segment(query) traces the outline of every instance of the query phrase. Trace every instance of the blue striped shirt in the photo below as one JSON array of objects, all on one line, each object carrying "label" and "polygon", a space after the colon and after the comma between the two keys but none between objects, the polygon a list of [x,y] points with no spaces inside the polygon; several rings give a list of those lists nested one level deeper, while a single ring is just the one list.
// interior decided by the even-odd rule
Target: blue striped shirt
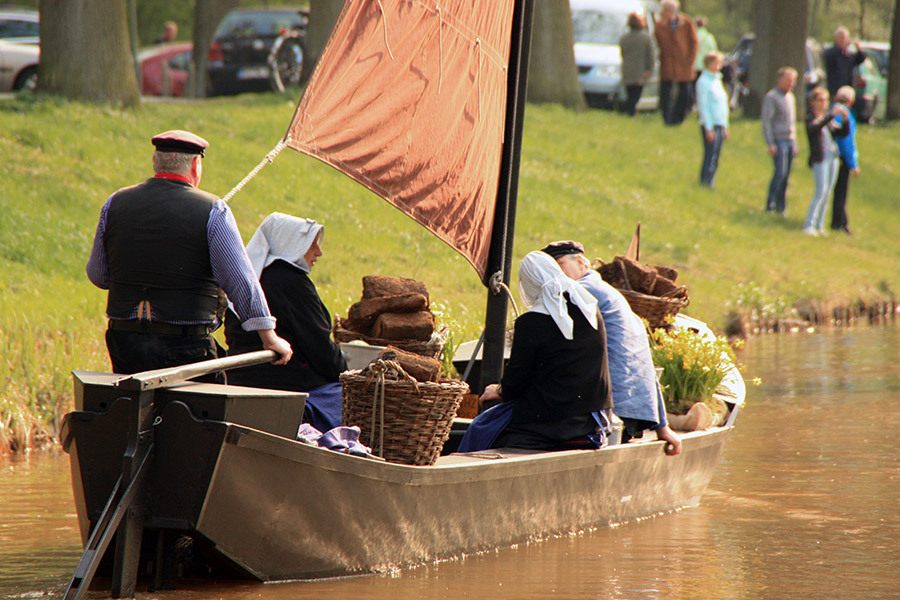
[{"label": "blue striped shirt", "polygon": [[[241,316],[243,329],[249,331],[274,329],[276,320],[270,313],[264,294],[247,255],[234,217],[227,204],[220,199],[216,202],[211,210],[207,224],[207,236],[213,277],[234,305],[237,314]],[[104,240],[109,206],[112,196],[103,205],[95,234],[92,251],[86,269],[88,277],[100,289],[109,289],[109,268]],[[174,324],[200,324],[194,321],[170,321]],[[136,306],[129,319],[138,319],[138,306]],[[157,320],[157,316],[151,308],[151,319]]]}]

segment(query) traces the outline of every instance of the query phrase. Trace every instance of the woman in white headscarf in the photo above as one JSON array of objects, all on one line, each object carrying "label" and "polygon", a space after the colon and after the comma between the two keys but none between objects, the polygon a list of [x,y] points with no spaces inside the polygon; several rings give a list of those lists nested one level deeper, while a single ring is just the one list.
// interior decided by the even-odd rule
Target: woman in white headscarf
[{"label": "woman in white headscarf", "polygon": [[[230,384],[309,393],[304,420],[323,432],[341,424],[341,388],[338,375],[348,367],[339,347],[332,339],[330,313],[322,302],[309,275],[310,270],[320,256],[324,227],[315,221],[274,212],[265,219],[247,245],[247,253],[265,294],[271,313],[277,320],[276,333],[290,342],[295,351],[292,359],[286,366],[276,367],[266,364],[229,371],[227,378]],[[230,355],[262,349],[259,340],[242,328],[237,316],[229,309],[225,323],[225,333]]]},{"label": "woman in white headscarf", "polygon": [[[564,274],[553,258],[542,252],[531,252],[522,260],[519,270],[520,296],[529,309],[516,320],[510,357],[500,383],[487,386],[481,398],[482,403],[502,402],[479,417],[461,442],[459,451],[472,451],[492,447],[514,447],[543,450],[598,447],[606,442],[599,430],[603,418],[598,414],[612,406],[610,382],[607,362],[605,329],[594,298],[582,287]],[[479,430],[482,423],[493,421],[493,429]]]}]

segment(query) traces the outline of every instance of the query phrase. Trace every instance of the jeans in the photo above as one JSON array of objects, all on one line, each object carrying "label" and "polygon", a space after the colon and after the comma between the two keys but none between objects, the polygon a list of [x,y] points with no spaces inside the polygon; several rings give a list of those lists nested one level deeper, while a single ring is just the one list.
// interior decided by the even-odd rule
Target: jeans
[{"label": "jeans", "polygon": [[[691,82],[682,82],[660,81],[659,86],[659,104],[662,115],[666,125],[674,125],[681,124],[690,108],[691,100]],[[672,103],[672,87],[674,83],[677,86],[675,103]]]},{"label": "jeans", "polygon": [[720,125],[713,126],[715,135],[713,142],[707,140],[704,127],[701,124],[700,131],[704,146],[704,154],[700,174],[700,183],[711,188],[714,187],[714,181],[719,157],[724,140],[724,127]]},{"label": "jeans", "polygon": [[834,188],[838,171],[838,157],[831,152],[826,150],[823,161],[812,164],[815,189],[804,224],[804,229],[813,229],[823,232],[827,200]]},{"label": "jeans", "polygon": [[775,140],[777,150],[774,158],[774,172],[769,187],[766,206],[766,211],[773,212],[783,213],[786,207],[786,200],[785,196],[791,169],[793,158],[793,142],[789,140]]}]

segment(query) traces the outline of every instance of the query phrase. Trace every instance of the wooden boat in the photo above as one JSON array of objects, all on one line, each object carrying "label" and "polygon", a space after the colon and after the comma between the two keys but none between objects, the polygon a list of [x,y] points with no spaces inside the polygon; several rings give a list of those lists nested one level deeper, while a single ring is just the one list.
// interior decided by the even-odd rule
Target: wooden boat
[{"label": "wooden boat", "polygon": [[[334,452],[294,440],[306,395],[187,382],[198,375],[272,360],[273,353],[267,351],[124,377],[102,373],[74,372],[76,409],[62,427],[62,445],[70,455],[75,502],[85,547],[64,598],[83,599],[96,573],[110,567],[113,597],[133,596],[139,572],[152,574],[154,590],[171,587],[182,537],[193,540],[192,552],[220,571],[264,581],[365,573],[499,547],[542,536],[621,522],[697,504],[710,480],[744,397],[740,377],[725,425],[685,435],[682,455],[666,458],[661,442],[628,443],[598,450],[539,453],[506,450],[442,456],[433,467],[407,466]],[[502,370],[507,303],[503,288],[510,278],[525,81],[534,0],[443,0],[439,7],[407,0],[347,0],[286,135],[276,148],[290,147],[329,163],[383,197],[464,255],[488,289],[481,381],[497,381]]]},{"label": "wooden boat", "polygon": [[[145,492],[144,532],[193,536],[196,548],[235,575],[266,581],[311,578],[381,571],[503,546],[552,534],[610,525],[698,504],[712,476],[743,399],[743,381],[736,377],[729,419],[724,426],[684,434],[682,455],[667,458],[659,441],[644,441],[591,450],[536,452],[507,449],[441,456],[433,467],[411,466],[366,459],[294,441],[305,395],[210,384],[170,383],[183,377],[174,369],[161,381],[158,373],[136,375],[124,382],[111,374],[75,372],[77,411],[68,415],[62,441],[71,458],[77,510],[83,536],[102,518],[103,509],[116,484],[127,445],[128,423],[140,398],[156,386],[153,461],[142,481]],[[145,533],[142,560],[152,566],[158,541]],[[211,361],[193,367],[216,369],[221,361]],[[128,395],[129,386],[143,390]]]}]

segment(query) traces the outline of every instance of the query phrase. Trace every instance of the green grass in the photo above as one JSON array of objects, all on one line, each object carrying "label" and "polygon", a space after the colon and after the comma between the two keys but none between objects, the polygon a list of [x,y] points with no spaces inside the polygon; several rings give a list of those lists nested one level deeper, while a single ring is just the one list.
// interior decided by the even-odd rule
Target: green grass
[{"label": "green grass", "polygon": [[[715,192],[696,185],[702,149],[695,118],[676,128],[664,128],[657,114],[643,114],[633,120],[604,111],[574,113],[552,106],[529,106],[526,112],[514,261],[554,239],[578,239],[591,256],[609,260],[625,250],[636,223],[642,221],[642,261],[676,267],[692,298],[688,312],[721,329],[726,314],[739,302],[789,306],[799,298],[839,303],[890,297],[900,286],[900,219],[895,200],[899,127],[866,127],[859,130],[862,176],[851,184],[849,212],[855,235],[813,239],[799,233],[812,188],[804,135],[789,192],[787,218],[779,219],[760,211],[772,167],[757,122],[736,120],[723,153]],[[151,135],[173,127],[193,130],[210,140],[201,187],[223,196],[269,152],[286,131],[297,99],[267,94],[196,102],[152,102],[130,111],[25,97],[0,102],[0,341],[8,348],[0,367],[0,442],[54,434],[57,417],[71,403],[70,369],[108,369],[103,341],[105,294],[89,284],[83,272],[100,207],[112,190],[144,180],[151,172]],[[325,222],[325,253],[312,274],[330,311],[343,314],[361,294],[361,276],[375,273],[423,279],[449,321],[455,323],[454,341],[476,338],[482,325],[486,293],[466,261],[389,205],[343,175],[310,158],[287,149],[230,202],[246,241],[266,214],[277,210]]]}]

